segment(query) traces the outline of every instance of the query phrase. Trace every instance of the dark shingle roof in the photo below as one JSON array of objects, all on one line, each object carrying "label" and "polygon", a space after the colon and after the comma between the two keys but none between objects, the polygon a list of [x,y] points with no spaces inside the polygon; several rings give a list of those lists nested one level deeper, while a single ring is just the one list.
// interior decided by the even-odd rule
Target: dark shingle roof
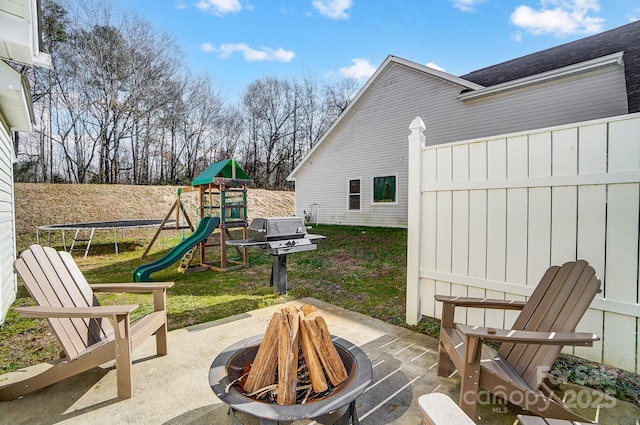
[{"label": "dark shingle roof", "polygon": [[618,52],[624,51],[623,58],[625,69],[629,113],[640,112],[640,20],[626,25],[588,37],[495,65],[469,73],[459,77],[486,87],[571,65]]}]

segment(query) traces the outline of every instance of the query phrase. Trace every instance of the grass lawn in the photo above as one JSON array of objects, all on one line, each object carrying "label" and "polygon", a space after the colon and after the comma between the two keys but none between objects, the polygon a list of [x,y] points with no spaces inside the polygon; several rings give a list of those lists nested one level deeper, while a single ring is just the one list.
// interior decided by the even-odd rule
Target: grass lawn
[{"label": "grass lawn", "polygon": [[[312,232],[327,236],[326,240],[318,242],[318,250],[292,254],[287,259],[289,287],[288,293],[279,297],[269,285],[272,257],[250,249],[250,267],[224,272],[212,271],[177,273],[177,265],[151,275],[153,281],[172,281],[176,284],[168,290],[167,303],[168,323],[171,330],[214,320],[303,297],[311,297],[397,325],[408,327],[405,323],[406,270],[406,229],[397,229],[322,225],[313,228]],[[11,309],[5,322],[0,328],[0,374],[55,358],[59,355],[56,342],[44,320],[19,318]],[[89,283],[131,282],[133,270],[138,266],[154,260],[164,254],[159,243],[148,258],[139,259],[149,239],[129,240],[120,243],[120,255],[115,255],[112,241],[107,239],[102,243],[94,244],[87,259],[76,258]],[[579,382],[608,392],[617,397],[638,402],[639,397],[640,379],[638,375],[603,367],[569,356],[562,356],[555,365],[562,371],[589,368],[602,373],[603,378],[590,383]],[[150,295],[122,294],[98,294],[102,304],[140,304],[140,308],[134,313],[134,318],[152,309]],[[439,321],[425,317],[413,330],[437,337],[439,330]],[[32,300],[24,288],[20,285],[15,306],[32,304]],[[233,249],[228,249],[228,256],[233,255]]]},{"label": "grass lawn", "polygon": [[[170,330],[214,320],[255,309],[303,297],[312,297],[398,325],[403,325],[405,318],[406,245],[406,229],[392,229],[334,226],[318,226],[313,229],[314,233],[326,235],[327,239],[319,242],[317,250],[298,253],[288,256],[287,264],[289,292],[279,297],[269,285],[272,256],[250,249],[250,267],[224,272],[209,271],[178,273],[176,265],[150,275],[153,281],[175,281],[174,287],[168,290],[167,302],[168,324]],[[11,309],[5,322],[0,328],[0,361],[2,373],[54,358],[59,354],[55,340],[44,320],[19,318]],[[115,256],[113,244],[106,236],[104,243],[92,244],[91,253],[85,260],[78,254],[76,261],[90,283],[131,282],[133,270],[140,265],[155,260],[165,253],[158,242],[149,257],[141,260],[142,249],[149,240],[129,240],[119,243],[120,254]],[[98,294],[101,304],[140,303],[140,307],[134,314],[134,318],[152,310],[151,297],[145,294]],[[24,287],[20,286],[15,306],[30,305],[32,301]],[[233,249],[228,249],[228,256],[234,255]],[[217,256],[212,252],[211,260]]]}]

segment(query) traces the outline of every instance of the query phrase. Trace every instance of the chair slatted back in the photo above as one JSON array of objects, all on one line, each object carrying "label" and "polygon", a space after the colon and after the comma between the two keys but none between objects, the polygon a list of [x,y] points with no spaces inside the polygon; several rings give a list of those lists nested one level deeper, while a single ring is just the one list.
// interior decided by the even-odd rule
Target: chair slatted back
[{"label": "chair slatted back", "polygon": [[[584,260],[566,263],[561,267],[556,266],[549,268],[535,289],[527,303],[516,320],[512,329],[517,330],[552,332],[573,332],[594,298],[600,289],[600,280],[596,275],[594,269]],[[499,352],[502,357],[516,370],[533,389],[538,389],[562,349],[560,345],[514,344],[509,343],[501,346]]]},{"label": "chair slatted back", "polygon": [[[82,273],[70,254],[63,251],[59,252],[52,248],[33,245],[25,250],[14,263],[14,268],[37,305],[55,307],[82,307],[97,306],[98,302]],[[105,339],[114,332],[109,319],[53,318],[48,318],[49,323],[68,357],[74,358],[88,347]]]}]

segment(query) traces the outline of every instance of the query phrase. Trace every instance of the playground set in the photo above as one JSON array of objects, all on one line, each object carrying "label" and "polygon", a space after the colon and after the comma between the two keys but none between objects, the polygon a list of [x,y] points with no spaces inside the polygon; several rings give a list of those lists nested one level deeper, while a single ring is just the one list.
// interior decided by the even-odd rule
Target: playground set
[{"label": "playground set", "polygon": [[[133,273],[134,282],[148,282],[150,274],[168,267],[180,260],[178,271],[182,272],[208,270],[226,271],[248,266],[247,248],[227,245],[227,241],[235,240],[231,232],[235,230],[241,231],[242,239],[247,239],[247,188],[253,184],[252,180],[236,161],[231,159],[216,162],[210,165],[192,181],[192,186],[178,188],[176,200],[166,215],[142,256],[146,256],[162,231],[172,229],[190,229],[192,233],[158,260],[139,266]],[[196,215],[199,221],[196,229],[182,199],[188,193],[195,193],[197,197]],[[227,251],[228,246],[235,249],[237,256],[231,257]],[[207,251],[212,255],[217,259],[207,258]],[[216,237],[211,238],[212,233]]]}]

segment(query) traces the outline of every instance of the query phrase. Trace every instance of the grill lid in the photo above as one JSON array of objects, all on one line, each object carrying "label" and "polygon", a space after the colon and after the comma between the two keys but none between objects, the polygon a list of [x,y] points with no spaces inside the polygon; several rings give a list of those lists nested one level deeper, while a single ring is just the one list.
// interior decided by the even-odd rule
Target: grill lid
[{"label": "grill lid", "polygon": [[248,228],[249,238],[256,241],[269,241],[301,238],[305,237],[306,232],[303,217],[273,217],[271,218],[254,218]]}]

